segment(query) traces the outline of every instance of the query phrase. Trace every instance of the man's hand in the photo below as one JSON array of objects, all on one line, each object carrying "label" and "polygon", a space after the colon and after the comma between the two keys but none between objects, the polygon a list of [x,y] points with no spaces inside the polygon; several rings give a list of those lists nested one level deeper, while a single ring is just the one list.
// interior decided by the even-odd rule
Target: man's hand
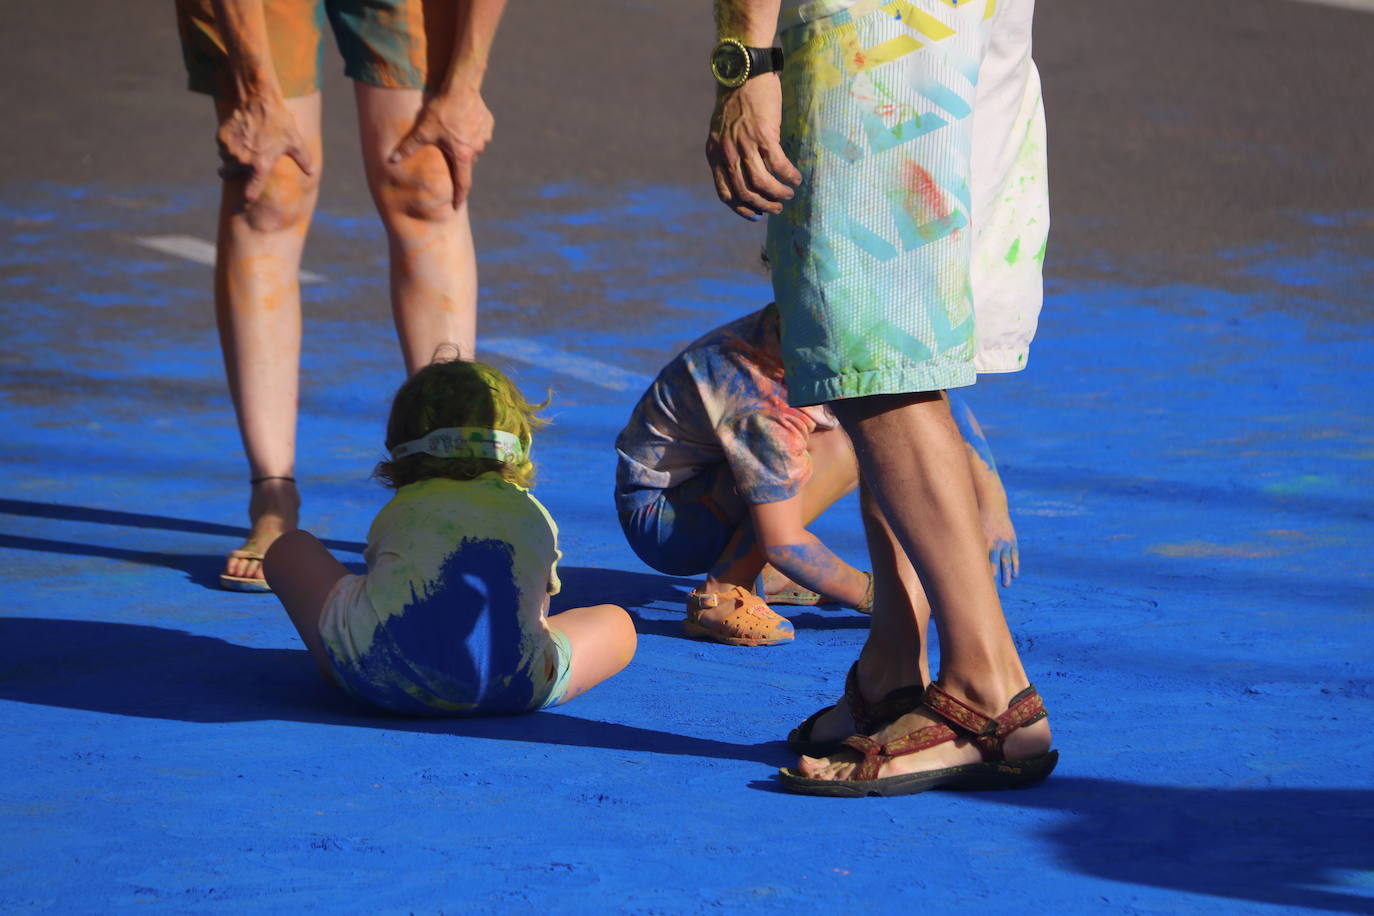
[{"label": "man's hand", "polygon": [[790,200],[802,176],[787,158],[780,145],[781,101],[780,82],[775,74],[763,74],[747,81],[737,89],[719,89],[706,146],[706,155],[712,171],[718,196],[727,206],[746,219],[757,220],[765,213],[780,213],[784,201]]},{"label": "man's hand", "polygon": [[1000,580],[1003,587],[1010,587],[1013,579],[1019,576],[1019,552],[1016,533],[1005,507],[990,510],[980,509],[981,520],[994,580]]},{"label": "man's hand", "polygon": [[493,135],[494,119],[477,90],[468,88],[430,97],[424,103],[414,125],[398,144],[387,160],[393,164],[404,161],[424,146],[431,145],[439,149],[448,164],[453,186],[452,205],[456,211],[466,198],[473,182],[473,166]]},{"label": "man's hand", "polygon": [[261,195],[273,167],[283,155],[291,157],[306,176],[314,175],[314,164],[290,112],[279,97],[255,95],[243,98],[222,122],[216,134],[222,163],[219,173],[221,178],[231,180],[248,177],[244,192],[246,202],[251,204]]}]

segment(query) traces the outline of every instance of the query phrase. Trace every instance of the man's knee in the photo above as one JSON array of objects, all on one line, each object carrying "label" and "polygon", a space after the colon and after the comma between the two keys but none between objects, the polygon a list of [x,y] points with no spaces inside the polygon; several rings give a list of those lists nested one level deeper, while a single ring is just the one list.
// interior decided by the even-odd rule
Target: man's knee
[{"label": "man's knee", "polygon": [[406,221],[442,222],[454,216],[452,179],[446,160],[435,147],[425,147],[403,162],[384,164],[378,177],[379,187],[374,189],[383,220],[390,226],[396,226]]},{"label": "man's knee", "polygon": [[245,204],[244,214],[250,227],[255,231],[264,233],[279,232],[308,225],[319,183],[319,170],[313,175],[306,175],[290,157],[281,157],[274,166],[260,195],[254,202]]}]

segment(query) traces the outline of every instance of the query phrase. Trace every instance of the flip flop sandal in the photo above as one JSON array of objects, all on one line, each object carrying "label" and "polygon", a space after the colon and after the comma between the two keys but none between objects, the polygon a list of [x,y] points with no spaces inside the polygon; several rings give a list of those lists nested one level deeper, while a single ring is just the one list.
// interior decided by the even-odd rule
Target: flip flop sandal
[{"label": "flip flop sandal", "polygon": [[[763,596],[766,603],[787,606],[813,606],[826,602],[825,598],[818,593],[804,588],[792,582],[788,587],[776,592],[765,592]],[[873,579],[871,573],[864,573],[868,578],[868,585],[865,597],[854,609],[866,614],[872,614]]]},{"label": "flip flop sandal", "polygon": [[[264,578],[235,576],[222,572],[219,577],[219,582],[222,589],[239,592],[269,593],[273,591]],[[228,556],[233,559],[244,559],[261,561],[265,558],[261,552],[245,549],[237,549],[230,552]]]},{"label": "flip flop sandal", "polygon": [[[785,787],[800,794],[851,797],[908,795],[939,788],[976,790],[1021,788],[1036,784],[1049,776],[1057,764],[1058,752],[1053,750],[1032,758],[1007,761],[1002,747],[1009,734],[1046,717],[1047,712],[1033,685],[1012,697],[1007,710],[995,718],[986,716],[944,691],[936,683],[928,686],[923,707],[943,721],[917,729],[884,744],[864,735],[851,736],[842,743],[864,754],[853,780],[823,780],[806,777],[787,767],[778,772]],[[984,759],[980,762],[910,774],[878,778],[882,765],[895,758],[961,738],[971,740],[980,750]]]},{"label": "flip flop sandal", "polygon": [[[795,635],[791,623],[770,609],[753,591],[735,585],[726,591],[717,593],[703,593],[694,589],[687,597],[687,617],[684,623],[684,632],[695,638],[705,638],[728,645],[745,646],[767,646],[792,641]],[[722,602],[733,602],[736,608],[719,620],[707,621],[701,618],[701,611],[719,607]]]},{"label": "flip flop sandal", "polygon": [[[895,689],[875,703],[870,704],[863,697],[857,682],[857,660],[848,671],[842,700],[847,703],[857,734],[867,735],[920,706],[925,692],[922,686],[910,685]],[[825,741],[812,741],[811,733],[819,719],[835,707],[831,705],[816,711],[790,732],[787,739],[787,748],[795,754],[816,757],[827,756],[844,745],[844,738]]]},{"label": "flip flop sandal", "polygon": [[821,603],[822,599],[818,593],[794,584],[776,592],[765,592],[763,598],[766,603],[788,606],[813,606]]}]

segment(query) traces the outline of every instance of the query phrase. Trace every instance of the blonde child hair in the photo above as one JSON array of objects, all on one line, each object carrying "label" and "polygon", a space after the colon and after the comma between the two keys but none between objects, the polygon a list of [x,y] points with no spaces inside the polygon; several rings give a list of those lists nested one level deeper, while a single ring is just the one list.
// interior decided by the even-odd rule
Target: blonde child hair
[{"label": "blonde child hair", "polygon": [[471,457],[443,458],[420,453],[386,460],[377,465],[373,476],[392,490],[432,477],[467,481],[494,470],[511,483],[527,488],[533,485],[536,470],[530,454],[533,431],[548,425],[537,413],[548,406],[549,400],[532,405],[513,382],[496,367],[479,361],[440,358],[413,375],[399,388],[393,400],[385,442],[388,451],[405,442],[420,439],[435,430],[450,427],[482,427],[511,433],[519,439],[524,455],[519,463],[508,463],[493,458]]}]

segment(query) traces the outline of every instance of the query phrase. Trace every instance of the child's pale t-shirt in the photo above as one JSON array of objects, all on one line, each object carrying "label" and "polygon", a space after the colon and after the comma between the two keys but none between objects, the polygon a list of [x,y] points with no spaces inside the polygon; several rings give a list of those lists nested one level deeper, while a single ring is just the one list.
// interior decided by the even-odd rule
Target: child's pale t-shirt
[{"label": "child's pale t-shirt", "polygon": [[568,668],[566,642],[552,635],[545,617],[548,596],[557,593],[557,529],[550,515],[529,491],[492,472],[468,481],[433,478],[401,487],[374,520],[368,536],[366,576],[346,576],[332,592],[321,620],[321,635],[345,689],[365,701],[396,711],[419,714],[503,714],[538,708],[556,700]]},{"label": "child's pale t-shirt", "polygon": [[832,428],[836,422],[824,407],[795,408],[789,405],[780,354],[778,314],[773,304],[707,333],[678,354],[659,374],[642,397],[615,443],[618,455],[616,501],[619,512],[631,512],[653,502],[660,493],[727,461],[738,493],[748,505],[778,502],[796,495],[811,473],[808,438],[817,427]]}]

